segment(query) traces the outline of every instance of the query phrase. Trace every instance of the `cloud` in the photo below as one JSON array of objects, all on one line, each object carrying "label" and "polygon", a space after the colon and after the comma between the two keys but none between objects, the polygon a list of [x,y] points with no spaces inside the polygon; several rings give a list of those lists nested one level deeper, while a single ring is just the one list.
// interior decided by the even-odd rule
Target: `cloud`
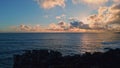
[{"label": "cloud", "polygon": [[57,24],[58,25],[62,28],[66,28],[67,24],[68,23],[62,21]]},{"label": "cloud", "polygon": [[56,16],[56,19],[61,20],[61,19],[65,19],[67,17],[65,16],[67,15],[63,14],[59,16]]},{"label": "cloud", "polygon": [[13,28],[11,28],[17,31],[24,32],[35,32],[48,31],[63,31],[68,30],[68,31],[72,29],[72,31],[76,30],[77,28],[77,30],[82,29],[89,29],[89,26],[88,25],[83,23],[84,22],[78,21],[72,21],[68,23],[63,21],[61,21],[57,23],[52,23],[47,26],[47,28],[44,28],[40,25],[36,25],[34,26],[30,25],[26,25],[22,24],[18,26],[16,26]]},{"label": "cloud", "polygon": [[89,27],[96,29],[104,29],[105,27],[105,23],[104,23],[106,19],[106,16],[108,9],[107,7],[100,7],[98,10],[98,14],[90,15],[87,19],[88,24],[89,22]]},{"label": "cloud", "polygon": [[103,5],[109,1],[110,0],[72,0],[73,4],[84,4],[89,6],[90,7],[98,7],[102,5]]},{"label": "cloud", "polygon": [[74,4],[76,4],[80,1],[78,0],[72,0],[73,5]]},{"label": "cloud", "polygon": [[63,7],[64,9],[65,5],[65,0],[35,0],[42,8],[47,9],[53,8],[57,6]]},{"label": "cloud", "polygon": [[20,30],[23,31],[31,31],[31,27],[27,25],[23,25],[23,24],[19,26]]},{"label": "cloud", "polygon": [[120,24],[120,4],[116,4],[114,5],[113,5],[110,7],[108,13],[110,14],[107,14],[107,21],[105,21],[109,24]]},{"label": "cloud", "polygon": [[113,0],[113,2],[118,3],[120,3],[120,0]]},{"label": "cloud", "polygon": [[98,14],[92,15],[87,18],[88,23],[89,21],[89,25],[91,28],[98,29],[96,28],[101,29],[110,29],[119,30],[120,28],[117,27],[120,26],[120,4],[115,4],[109,7],[100,7],[98,10]]},{"label": "cloud", "polygon": [[20,25],[17,27],[14,28],[18,30],[16,31],[27,31],[28,32],[33,31],[37,32],[35,31],[40,31],[42,29],[40,25],[37,25],[33,26],[21,24],[22,25]]},{"label": "cloud", "polygon": [[65,22],[62,21],[58,23],[57,24],[53,23],[50,24],[49,27],[50,30],[63,30],[68,29],[66,28],[70,26]]},{"label": "cloud", "polygon": [[[52,23],[48,26],[48,30],[54,30],[52,31],[56,30],[60,30],[65,31],[63,30],[78,29],[90,29],[90,28],[94,29],[98,29],[111,30],[115,30],[120,31],[120,4],[114,3],[116,4],[111,5],[113,6],[105,7],[99,7],[98,9],[98,13],[96,14],[91,15],[87,17],[85,22],[89,22],[87,23],[89,24],[85,24],[84,22],[80,21],[80,18],[76,17],[70,17],[69,20],[71,22],[67,22],[67,23],[63,21],[61,21],[57,23]],[[40,25],[30,26],[32,25],[22,25],[24,24],[20,25],[20,26],[16,28],[20,31],[39,31],[43,30],[43,29]],[[57,17],[55,18],[59,20],[66,19],[66,16],[67,15],[63,14],[59,16],[55,16]],[[47,30],[47,28],[44,29],[45,30]],[[45,16],[48,17],[48,15]]]},{"label": "cloud", "polygon": [[67,20],[74,21],[75,21],[80,19],[77,17],[71,17]]},{"label": "cloud", "polygon": [[70,23],[70,28],[74,28],[85,29],[89,29],[89,28],[88,24],[84,24],[83,22],[79,21],[73,21],[71,22]]},{"label": "cloud", "polygon": [[84,3],[97,5],[101,5],[106,3],[107,2],[109,1],[107,0],[83,0]]},{"label": "cloud", "polygon": [[59,29],[59,26],[54,23],[51,23],[48,28],[48,29],[52,30]]},{"label": "cloud", "polygon": [[54,31],[55,30],[59,31],[63,31],[67,30],[70,31],[68,30],[72,31],[71,30],[73,31],[83,29],[89,29],[89,28],[88,24],[84,24],[83,22],[77,21],[72,21],[69,23],[67,23],[62,21],[56,24],[54,23],[50,24],[48,29]]}]

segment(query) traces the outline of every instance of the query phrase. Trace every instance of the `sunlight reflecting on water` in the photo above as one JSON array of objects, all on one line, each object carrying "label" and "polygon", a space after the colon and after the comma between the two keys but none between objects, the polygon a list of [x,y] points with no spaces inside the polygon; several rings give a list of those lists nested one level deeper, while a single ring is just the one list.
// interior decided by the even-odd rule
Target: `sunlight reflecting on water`
[{"label": "sunlight reflecting on water", "polygon": [[24,49],[25,50],[40,49],[50,49],[59,51],[64,55],[70,55],[83,53],[88,52],[92,52],[90,53],[97,52],[103,52],[106,50],[103,48],[120,48],[120,34],[114,33],[19,33],[21,34],[17,33],[1,33],[0,36],[0,66],[4,67],[3,68],[7,67],[10,68],[12,67],[12,63],[14,63],[12,61],[13,57],[12,59],[13,54],[15,54],[22,53]]}]

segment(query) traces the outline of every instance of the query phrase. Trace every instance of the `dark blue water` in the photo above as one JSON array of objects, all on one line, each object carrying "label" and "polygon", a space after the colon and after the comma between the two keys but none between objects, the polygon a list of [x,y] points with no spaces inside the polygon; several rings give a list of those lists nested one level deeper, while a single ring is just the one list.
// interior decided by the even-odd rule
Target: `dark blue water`
[{"label": "dark blue water", "polygon": [[96,33],[0,33],[0,68],[12,68],[13,62],[13,54],[19,54],[23,52],[23,50],[41,49],[50,49],[59,51],[63,54],[65,55],[69,55],[78,54],[86,52],[93,52],[91,53],[95,52],[100,51],[98,52],[103,52],[105,51],[104,48],[120,48],[120,34],[114,33],[98,33],[100,34]]}]

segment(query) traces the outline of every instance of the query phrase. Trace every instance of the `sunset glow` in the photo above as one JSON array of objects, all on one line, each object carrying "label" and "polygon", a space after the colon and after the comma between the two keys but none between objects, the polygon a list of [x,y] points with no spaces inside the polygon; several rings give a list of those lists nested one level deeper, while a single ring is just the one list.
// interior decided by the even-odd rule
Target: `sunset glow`
[{"label": "sunset glow", "polygon": [[55,31],[60,32],[97,32],[98,30],[103,32],[104,31],[109,31],[113,30],[116,31],[120,31],[120,7],[119,0],[25,0],[19,0],[21,1],[16,0],[12,0],[12,1],[7,0],[3,1],[4,0],[0,1],[0,6],[2,11],[0,11],[1,16],[0,19],[0,24],[1,22],[0,28],[0,32],[57,32]]},{"label": "sunset glow", "polygon": [[120,0],[0,0],[0,54],[0,68],[77,68],[112,68],[120,68],[120,64],[119,66],[120,60]]}]

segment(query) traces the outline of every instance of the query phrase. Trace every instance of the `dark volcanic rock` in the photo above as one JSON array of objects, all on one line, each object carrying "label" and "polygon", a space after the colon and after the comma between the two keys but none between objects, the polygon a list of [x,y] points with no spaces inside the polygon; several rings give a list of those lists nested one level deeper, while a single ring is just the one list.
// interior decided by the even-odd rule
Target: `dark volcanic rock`
[{"label": "dark volcanic rock", "polygon": [[96,52],[92,54],[90,53],[86,53],[82,55],[66,56],[61,56],[63,55],[59,52],[50,50],[26,50],[25,53],[24,53],[21,55],[14,55],[14,66],[12,67],[17,68],[120,68],[120,49],[110,49],[110,50],[104,53]]}]

